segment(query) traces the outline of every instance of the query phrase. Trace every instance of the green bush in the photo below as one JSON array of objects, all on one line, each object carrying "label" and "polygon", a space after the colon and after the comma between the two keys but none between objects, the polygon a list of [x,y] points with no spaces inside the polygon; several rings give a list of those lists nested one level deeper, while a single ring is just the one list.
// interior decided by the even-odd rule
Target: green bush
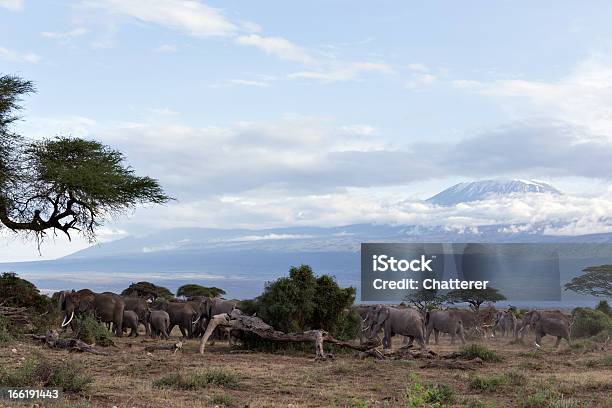
[{"label": "green bush", "polygon": [[11,332],[9,328],[10,323],[8,319],[9,318],[3,317],[5,316],[0,315],[0,345],[6,344],[6,343],[10,342],[13,338],[11,334]]},{"label": "green bush", "polygon": [[289,272],[289,276],[280,278],[273,282],[267,283],[263,294],[255,300],[242,302],[240,309],[249,314],[255,313],[274,328],[286,332],[301,332],[313,329],[322,329],[328,331],[335,337],[342,339],[351,339],[356,337],[358,333],[360,320],[350,309],[355,297],[356,290],[351,287],[341,289],[333,277],[326,275],[316,276],[308,264],[299,267],[292,267]]},{"label": "green bush", "polygon": [[210,401],[212,405],[219,405],[223,406],[230,407],[233,405],[233,399],[230,395],[224,394],[219,394],[212,396],[211,401]]},{"label": "green bush", "polygon": [[575,308],[572,313],[573,324],[571,330],[572,337],[587,337],[596,335],[602,331],[612,332],[612,318],[600,310],[596,310],[587,308]]},{"label": "green bush", "polygon": [[34,312],[41,313],[47,312],[51,302],[50,298],[40,293],[34,284],[24,279],[18,277],[15,273],[9,272],[5,272],[0,275],[0,296],[3,306],[12,307],[24,307]]},{"label": "green bush", "polygon": [[72,336],[81,340],[88,344],[94,344],[105,347],[113,345],[112,334],[107,328],[105,324],[98,321],[92,317],[87,315],[82,317],[74,316],[75,328],[75,332]]},{"label": "green bush", "polygon": [[609,304],[606,300],[601,300],[598,304],[595,309],[606,314],[607,316],[612,317],[612,309]]},{"label": "green bush", "polygon": [[409,383],[407,389],[408,408],[417,408],[427,406],[449,406],[453,404],[455,400],[454,390],[449,385],[443,384],[423,383],[419,375],[412,372],[409,376]]},{"label": "green bush", "polygon": [[504,375],[495,375],[486,377],[484,376],[476,376],[472,377],[469,384],[471,389],[489,392],[496,391],[505,385],[507,380]]},{"label": "green bush", "polygon": [[502,357],[492,350],[483,345],[477,344],[472,344],[462,348],[458,353],[461,358],[469,360],[476,358],[479,358],[484,361],[489,362],[500,362],[504,359]]},{"label": "green bush", "polygon": [[153,387],[165,389],[166,388],[185,390],[195,390],[204,388],[209,385],[213,385],[227,387],[234,387],[238,385],[238,380],[236,375],[232,372],[220,369],[211,369],[204,371],[184,374],[180,373],[173,373],[165,376],[157,380],[153,381]]},{"label": "green bush", "polygon": [[92,381],[91,377],[85,373],[85,369],[81,364],[71,360],[63,361],[51,360],[43,358],[39,356],[34,356],[25,360],[20,367],[12,371],[4,370],[0,371],[0,386],[5,387],[46,387],[59,388],[66,392],[72,392],[76,393],[84,391],[88,388]]}]

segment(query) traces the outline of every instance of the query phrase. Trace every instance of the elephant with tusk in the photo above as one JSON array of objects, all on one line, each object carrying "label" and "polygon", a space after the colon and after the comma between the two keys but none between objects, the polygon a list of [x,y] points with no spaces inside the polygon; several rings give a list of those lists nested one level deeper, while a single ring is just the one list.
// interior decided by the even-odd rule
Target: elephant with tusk
[{"label": "elephant with tusk", "polygon": [[557,340],[554,347],[558,349],[558,348],[562,339],[565,339],[571,346],[570,329],[570,323],[569,318],[559,311],[541,311],[533,310],[526,313],[523,318],[521,326],[518,331],[522,336],[527,327],[533,328],[535,335],[535,347],[540,349],[542,337],[546,335],[556,336]]},{"label": "elephant with tusk", "polygon": [[[64,315],[61,327],[65,327],[72,323],[75,315],[79,316],[90,315],[95,317],[103,323],[112,323],[114,327],[115,333],[118,337],[122,337],[123,327],[123,317],[125,305],[123,299],[118,295],[110,292],[96,293],[88,289],[82,289],[78,291],[63,291],[59,297],[60,308]],[[73,330],[76,328],[72,325]]]}]

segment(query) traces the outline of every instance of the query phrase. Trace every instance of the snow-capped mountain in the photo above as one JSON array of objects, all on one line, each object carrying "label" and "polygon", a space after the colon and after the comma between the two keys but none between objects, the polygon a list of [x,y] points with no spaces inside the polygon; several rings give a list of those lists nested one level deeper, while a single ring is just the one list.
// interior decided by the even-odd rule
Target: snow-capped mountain
[{"label": "snow-capped mountain", "polygon": [[511,179],[509,180],[484,180],[480,181],[459,183],[427,199],[428,202],[439,205],[448,206],[464,202],[469,202],[482,200],[493,197],[519,193],[540,193],[561,194],[561,192],[551,185],[544,182],[533,180]]}]

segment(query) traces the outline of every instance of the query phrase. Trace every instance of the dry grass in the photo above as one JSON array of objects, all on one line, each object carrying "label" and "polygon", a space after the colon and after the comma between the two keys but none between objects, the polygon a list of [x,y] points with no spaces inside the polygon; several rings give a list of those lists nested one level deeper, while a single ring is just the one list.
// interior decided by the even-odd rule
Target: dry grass
[{"label": "dry grass", "polygon": [[[116,339],[118,349],[110,348],[108,357],[87,354],[71,355],[61,350],[52,350],[27,341],[15,342],[0,347],[0,362],[9,369],[15,369],[29,356],[39,352],[52,359],[66,360],[75,358],[85,365],[93,382],[85,392],[67,394],[67,407],[76,404],[85,407],[201,407],[205,406],[258,407],[334,407],[385,407],[431,405],[429,401],[452,402],[452,406],[477,407],[499,406],[602,407],[612,405],[612,376],[608,365],[610,352],[577,350],[556,353],[553,349],[554,339],[545,338],[543,350],[533,353],[529,345],[509,344],[509,339],[488,340],[485,346],[503,358],[502,362],[486,362],[473,372],[439,369],[419,369],[419,360],[361,360],[353,354],[342,354],[329,361],[314,362],[311,356],[257,353],[245,354],[230,354],[226,343],[218,342],[202,355],[197,354],[198,341],[186,340],[184,351],[175,354],[165,351],[146,353],[143,349],[153,341],[146,337]],[[189,381],[194,380],[198,387],[156,387],[153,382],[178,372]],[[485,391],[470,387],[474,377],[488,379],[503,375],[503,384]],[[459,346],[451,346],[449,338],[442,338],[439,346],[430,345],[434,351],[444,354],[459,351]],[[394,346],[399,347],[401,339],[395,338]]]}]

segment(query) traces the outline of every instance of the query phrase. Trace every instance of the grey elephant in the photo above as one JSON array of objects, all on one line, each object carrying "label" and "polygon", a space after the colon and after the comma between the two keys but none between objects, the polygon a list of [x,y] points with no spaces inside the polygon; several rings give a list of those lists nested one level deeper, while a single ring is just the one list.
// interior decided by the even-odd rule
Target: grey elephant
[{"label": "grey elephant", "polygon": [[364,324],[365,326],[363,330],[368,339],[376,337],[382,329],[384,329],[383,346],[386,350],[391,347],[391,339],[396,334],[406,336],[412,341],[416,340],[421,349],[426,349],[425,342],[424,318],[418,311],[409,308],[403,309],[398,309],[386,306],[378,305],[371,309],[368,313]]},{"label": "grey elephant", "polygon": [[554,347],[558,348],[562,339],[565,339],[571,346],[570,331],[570,323],[569,318],[559,311],[550,311],[548,312],[533,310],[526,313],[523,318],[519,333],[523,333],[528,326],[532,328],[535,333],[535,346],[540,349],[541,345],[541,339],[546,335],[556,336],[557,340]]},{"label": "grey elephant", "polygon": [[[205,297],[201,299],[201,306],[203,309],[203,313],[202,317],[205,319],[200,328],[202,334],[205,332],[207,325],[215,315],[226,313],[231,313],[236,308],[238,301],[219,298]],[[218,328],[213,335],[213,343],[214,341],[214,337],[220,338],[222,333],[222,328]],[[231,342],[231,333],[227,331],[228,338]]]},{"label": "grey elephant", "polygon": [[500,336],[505,338],[506,334],[516,337],[517,333],[517,320],[515,316],[512,312],[508,311],[501,311],[496,314],[495,322],[492,328],[492,335],[494,338],[499,330]]},{"label": "grey elephant", "polygon": [[168,339],[169,335],[170,318],[167,312],[162,310],[151,310],[147,316],[147,322],[150,326],[151,330],[151,337],[155,338],[159,336],[164,339]]},{"label": "grey elephant", "polygon": [[123,323],[123,330],[126,331],[129,327],[130,331],[129,337],[136,337],[139,335],[138,332],[139,320],[138,316],[135,311],[129,310],[124,310]]},{"label": "grey elephant", "polygon": [[138,317],[138,322],[144,326],[146,334],[149,335],[150,331],[149,325],[147,323],[147,315],[150,309],[150,304],[144,299],[139,297],[133,296],[123,296],[125,306],[125,310],[134,311]]},{"label": "grey elephant", "polygon": [[159,310],[163,310],[168,313],[170,322],[168,330],[169,335],[174,327],[174,326],[178,325],[183,337],[192,337],[194,321],[197,322],[199,314],[194,308],[193,305],[187,302],[175,302],[164,300],[159,306]]},{"label": "grey elephant", "polygon": [[426,327],[426,343],[429,344],[429,341],[432,331],[434,332],[435,342],[437,345],[439,342],[439,332],[448,333],[451,337],[451,344],[454,344],[456,335],[458,335],[463,345],[466,341],[465,340],[464,331],[461,314],[454,310],[434,310],[427,312],[425,321]]},{"label": "grey elephant", "polygon": [[64,316],[62,326],[65,327],[72,323],[75,315],[83,316],[88,314],[105,323],[112,323],[116,336],[121,337],[123,332],[123,324],[124,302],[121,296],[110,292],[96,293],[88,289],[84,289],[77,291],[65,291],[60,294],[59,303]]}]

